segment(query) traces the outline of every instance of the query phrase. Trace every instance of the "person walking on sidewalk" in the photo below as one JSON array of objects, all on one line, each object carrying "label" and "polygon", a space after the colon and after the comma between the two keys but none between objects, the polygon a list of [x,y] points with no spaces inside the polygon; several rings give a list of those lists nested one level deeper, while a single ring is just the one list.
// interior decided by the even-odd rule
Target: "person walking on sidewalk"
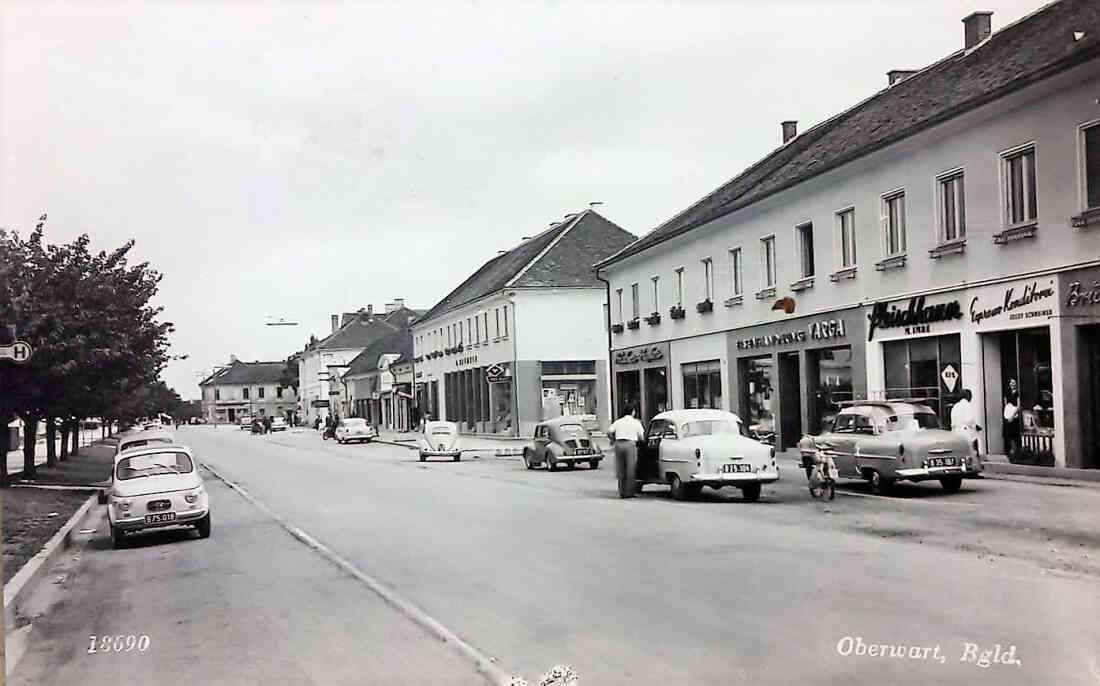
[{"label": "person walking on sidewalk", "polygon": [[635,494],[635,477],[637,458],[637,444],[644,439],[644,429],[642,425],[634,416],[634,408],[628,403],[624,409],[624,414],[609,426],[607,434],[613,442],[614,449],[619,498],[632,498]]}]

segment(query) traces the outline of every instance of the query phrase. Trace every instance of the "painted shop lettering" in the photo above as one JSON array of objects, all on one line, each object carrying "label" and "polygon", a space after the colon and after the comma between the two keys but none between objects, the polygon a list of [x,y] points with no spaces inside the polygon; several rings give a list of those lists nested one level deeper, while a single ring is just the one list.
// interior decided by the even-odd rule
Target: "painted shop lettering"
[{"label": "painted shop lettering", "polygon": [[796,331],[777,334],[770,334],[737,341],[737,348],[740,350],[767,347],[777,345],[785,345],[800,342],[804,342],[807,338],[807,333],[804,331]]},{"label": "painted shop lettering", "polygon": [[876,329],[906,327],[906,333],[921,333],[929,331],[928,324],[962,318],[963,315],[959,301],[954,301],[925,306],[925,296],[910,298],[907,308],[903,310],[883,302],[877,302],[868,316],[869,322],[868,340],[872,340]]},{"label": "painted shop lettering", "polygon": [[1091,285],[1091,289],[1087,290],[1082,290],[1082,285],[1080,281],[1075,281],[1070,284],[1065,303],[1066,307],[1078,307],[1090,305],[1100,305],[1100,281],[1094,280]]},{"label": "painted shop lettering", "polygon": [[[976,325],[980,324],[983,320],[993,318],[1050,297],[1054,295],[1054,287],[1040,288],[1038,284],[1034,282],[1025,286],[1022,294],[1017,297],[1015,288],[1007,288],[1003,295],[1002,301],[993,307],[980,307],[978,297],[973,298],[970,305],[971,322]],[[1010,317],[1010,319],[1024,319],[1023,313]],[[1039,313],[1033,316],[1041,316]]]},{"label": "painted shop lettering", "polygon": [[844,320],[826,320],[812,323],[809,326],[811,338],[815,340],[821,340],[846,337],[846,329]]},{"label": "painted shop lettering", "polygon": [[629,350],[621,350],[616,352],[615,357],[616,364],[632,364],[641,361],[655,361],[663,359],[663,351],[660,347],[654,346],[652,347]]}]

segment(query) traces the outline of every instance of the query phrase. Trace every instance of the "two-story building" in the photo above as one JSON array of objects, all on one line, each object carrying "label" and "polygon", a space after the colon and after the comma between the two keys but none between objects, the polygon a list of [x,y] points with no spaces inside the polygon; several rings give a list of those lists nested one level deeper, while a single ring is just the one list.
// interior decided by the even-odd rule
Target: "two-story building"
[{"label": "two-story building", "polygon": [[[1096,427],[1100,386],[1100,307],[1100,4],[1083,0],[1061,0],[991,34],[991,13],[974,13],[964,19],[960,50],[919,71],[890,70],[884,90],[799,135],[794,121],[782,122],[782,147],[598,266],[611,284],[616,399],[639,401],[650,418],[667,394],[674,407],[718,407],[736,412],[759,432],[776,431],[780,448],[792,447],[804,432],[818,432],[842,400],[858,397],[918,397],[937,409],[945,426],[964,387],[972,389],[987,450],[1024,463],[1077,467],[1100,467]],[[1014,426],[1003,419],[1006,399],[1022,411]]]},{"label": "two-story building", "polygon": [[[376,427],[403,431],[408,425],[408,421],[398,421],[407,403],[395,394],[400,390],[396,385],[391,365],[401,358],[410,356],[412,351],[412,340],[408,327],[393,332],[372,343],[349,363],[349,368],[343,378],[349,392],[350,404],[343,414],[366,418]],[[410,391],[405,388],[404,393],[409,396]]]},{"label": "two-story building", "polygon": [[283,417],[289,419],[297,407],[298,398],[293,388],[281,385],[281,378],[286,365],[285,361],[261,362],[243,362],[232,357],[228,365],[200,382],[202,415],[208,422],[237,424],[241,416],[262,417]]},{"label": "two-story building", "polygon": [[464,432],[504,435],[529,435],[539,420],[564,413],[585,416],[591,425],[605,424],[609,415],[609,392],[606,363],[607,340],[605,286],[597,279],[592,264],[631,243],[635,237],[591,209],[574,213],[485,263],[412,325],[414,348],[411,368],[416,382],[417,404],[436,418],[458,422]]}]

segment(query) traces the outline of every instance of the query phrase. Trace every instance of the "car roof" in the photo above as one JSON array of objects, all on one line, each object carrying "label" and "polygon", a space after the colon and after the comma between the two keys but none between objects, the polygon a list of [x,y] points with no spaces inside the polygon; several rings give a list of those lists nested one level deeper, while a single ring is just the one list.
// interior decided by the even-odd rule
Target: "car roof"
[{"label": "car roof", "polygon": [[737,414],[722,410],[700,408],[696,409],[683,409],[666,411],[658,414],[652,419],[670,421],[676,423],[681,423],[691,421],[722,420],[729,420],[731,419],[740,423],[741,419]]},{"label": "car roof", "polygon": [[847,405],[840,410],[841,413],[859,407],[877,407],[895,413],[935,413],[930,406],[921,403],[909,402],[873,401],[858,401]]},{"label": "car roof", "polygon": [[183,452],[193,459],[193,453],[189,447],[182,445],[173,443],[171,444],[159,444],[155,446],[137,448],[114,456],[114,463],[117,464],[122,459],[148,454],[163,452]]},{"label": "car roof", "polygon": [[449,421],[441,420],[433,420],[425,423],[425,430],[429,427],[438,426],[444,426],[449,428],[453,428],[457,429],[457,423]]},{"label": "car roof", "polygon": [[165,438],[174,439],[174,434],[168,431],[162,430],[145,430],[120,438],[119,445],[138,440],[148,440],[158,438]]}]

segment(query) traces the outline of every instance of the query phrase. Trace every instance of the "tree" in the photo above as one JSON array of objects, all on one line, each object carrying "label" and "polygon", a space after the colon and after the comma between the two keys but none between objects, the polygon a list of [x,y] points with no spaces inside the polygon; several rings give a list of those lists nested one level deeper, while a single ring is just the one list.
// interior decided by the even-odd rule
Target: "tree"
[{"label": "tree", "polygon": [[291,387],[296,395],[299,387],[299,361],[302,353],[296,353],[286,358],[286,365],[282,372],[278,383],[283,387]]}]

